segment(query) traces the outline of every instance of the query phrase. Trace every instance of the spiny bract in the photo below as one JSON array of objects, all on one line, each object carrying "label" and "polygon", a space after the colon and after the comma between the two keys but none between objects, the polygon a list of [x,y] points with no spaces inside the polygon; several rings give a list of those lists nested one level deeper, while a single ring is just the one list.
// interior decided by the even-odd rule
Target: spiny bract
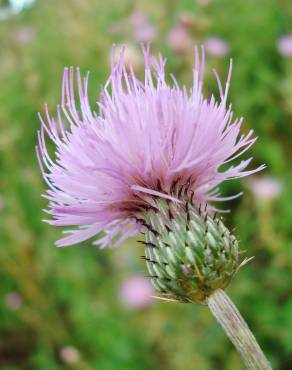
[{"label": "spiny bract", "polygon": [[234,235],[232,235],[219,218],[209,216],[206,211],[195,207],[192,202],[186,199],[185,202],[177,203],[164,200],[159,200],[153,204],[153,208],[148,213],[144,220],[139,220],[145,229],[145,241],[141,241],[145,246],[145,259],[152,283],[164,298],[177,300],[183,302],[205,303],[206,298],[219,288],[223,289],[227,286],[239,267],[239,252],[238,243]]}]

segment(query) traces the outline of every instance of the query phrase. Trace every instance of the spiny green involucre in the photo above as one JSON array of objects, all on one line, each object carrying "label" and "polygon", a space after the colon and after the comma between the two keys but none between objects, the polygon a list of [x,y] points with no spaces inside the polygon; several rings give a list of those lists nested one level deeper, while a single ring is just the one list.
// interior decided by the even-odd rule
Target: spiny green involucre
[{"label": "spiny green involucre", "polygon": [[171,202],[159,199],[151,210],[148,210],[143,219],[139,220],[145,229],[145,241],[141,241],[145,246],[145,253],[143,257],[146,261],[152,284],[160,292],[162,297],[183,302],[205,303],[206,298],[219,288],[224,289],[237,271],[239,267],[239,249],[237,240],[218,217],[208,215],[206,211],[196,207],[188,200],[182,203]]}]

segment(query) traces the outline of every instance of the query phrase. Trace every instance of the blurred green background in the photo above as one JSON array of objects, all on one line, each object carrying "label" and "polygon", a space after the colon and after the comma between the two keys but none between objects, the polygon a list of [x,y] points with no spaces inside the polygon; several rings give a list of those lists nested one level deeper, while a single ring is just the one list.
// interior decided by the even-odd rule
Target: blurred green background
[{"label": "blurred green background", "polygon": [[[234,227],[247,256],[255,256],[254,260],[242,269],[227,290],[252,328],[275,369],[284,370],[292,369],[292,66],[292,45],[280,38],[292,31],[292,0],[180,0],[103,1],[95,0],[46,0],[26,1],[27,6],[21,7],[22,0],[0,2],[0,227],[0,370],[30,369],[45,370],[65,369],[134,370],[220,370],[243,370],[240,358],[206,307],[135,298],[135,286],[131,297],[125,293],[125,285],[137,277],[146,275],[145,266],[139,257],[144,251],[133,239],[118,249],[99,250],[87,243],[70,248],[56,249],[53,242],[60,238],[61,230],[41,222],[46,202],[40,196],[45,188],[35,157],[36,133],[39,125],[36,115],[47,101],[52,113],[60,99],[60,86],[63,67],[69,65],[80,66],[83,72],[91,70],[90,91],[92,103],[97,100],[100,86],[108,76],[111,43],[126,43],[129,57],[133,60],[138,74],[143,68],[138,42],[152,40],[153,52],[161,51],[168,57],[168,72],[173,72],[181,83],[190,84],[193,53],[191,45],[205,43],[207,51],[207,87],[216,88],[210,69],[214,66],[222,77],[226,77],[230,56],[235,61],[230,96],[236,116],[245,116],[244,131],[253,128],[259,138],[253,150],[256,164],[267,163],[265,173],[248,181],[230,182],[222,187],[225,195],[244,190],[244,197],[229,203],[232,212],[224,217],[229,226]],[[143,294],[143,288],[137,279],[139,294]]]}]

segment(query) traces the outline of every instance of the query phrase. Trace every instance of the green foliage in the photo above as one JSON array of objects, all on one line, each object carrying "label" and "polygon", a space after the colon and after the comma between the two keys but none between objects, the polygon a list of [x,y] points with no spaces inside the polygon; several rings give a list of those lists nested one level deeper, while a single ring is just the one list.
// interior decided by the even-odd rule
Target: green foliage
[{"label": "green foliage", "polygon": [[[161,50],[168,56],[168,70],[174,72],[178,80],[190,85],[192,53],[175,55],[166,43],[168,33],[182,14],[188,15],[191,24],[190,29],[194,42],[201,43],[208,36],[220,36],[229,43],[234,66],[230,96],[236,115],[245,117],[244,129],[254,128],[259,139],[254,150],[255,163],[265,162],[268,166],[266,172],[281,179],[283,187],[280,197],[267,203],[253,197],[244,183],[231,182],[222,187],[226,195],[245,187],[245,197],[230,203],[231,213],[225,217],[226,223],[240,239],[240,247],[247,250],[247,256],[255,256],[254,260],[237,274],[228,291],[254,331],[259,342],[277,370],[292,369],[292,281],[291,277],[292,257],[292,144],[292,59],[286,59],[278,53],[276,45],[280,36],[291,31],[292,7],[290,0],[240,0],[202,1],[176,0],[153,1],[36,0],[35,5],[0,22],[0,43],[1,47],[0,70],[0,164],[1,170],[0,193],[1,198],[0,221],[0,370],[40,369],[53,370],[60,369],[180,370],[243,369],[239,357],[205,306],[159,302],[140,310],[131,310],[120,304],[119,291],[121,279],[137,273],[146,274],[145,266],[139,258],[144,249],[132,240],[117,250],[98,250],[87,243],[69,249],[56,249],[53,245],[55,240],[60,237],[60,231],[41,222],[46,202],[40,196],[45,187],[40,175],[34,152],[38,124],[36,112],[43,111],[43,104],[47,101],[52,111],[59,101],[62,70],[65,65],[79,65],[84,72],[91,70],[90,89],[91,100],[94,105],[99,95],[99,86],[107,79],[110,48],[113,42],[135,43],[127,18],[134,9],[144,11],[156,27],[158,35],[153,44],[154,52]],[[226,76],[229,56],[220,59],[208,56],[207,86],[217,88],[209,68],[215,66],[220,75]],[[79,352],[79,360],[69,364],[60,355],[62,348],[73,345]],[[19,308],[12,310],[7,303],[7,294],[17,292],[23,301]],[[27,42],[19,41],[17,35],[24,29],[32,30],[33,38]]]}]

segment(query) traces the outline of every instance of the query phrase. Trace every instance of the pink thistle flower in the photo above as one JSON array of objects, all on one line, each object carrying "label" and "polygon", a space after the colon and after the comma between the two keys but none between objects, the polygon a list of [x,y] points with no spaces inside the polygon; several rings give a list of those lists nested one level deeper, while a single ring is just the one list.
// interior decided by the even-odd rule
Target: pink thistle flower
[{"label": "pink thistle flower", "polygon": [[5,207],[5,203],[4,199],[0,194],[0,210],[1,210]]},{"label": "pink thistle flower", "polygon": [[280,194],[282,190],[282,182],[275,178],[273,178],[269,176],[262,176],[258,178],[254,177],[250,178],[248,182],[247,180],[247,185],[253,194],[256,200],[257,199],[267,201],[272,200],[278,197]]},{"label": "pink thistle flower", "polygon": [[210,37],[205,40],[205,44],[206,52],[211,55],[217,57],[222,57],[226,55],[229,51],[229,46],[223,39],[216,37]]},{"label": "pink thistle flower", "polygon": [[7,294],[6,293],[5,300],[5,304],[12,310],[17,310],[21,307],[22,303],[22,298],[20,294],[16,292],[11,292]]},{"label": "pink thistle flower", "polygon": [[120,290],[120,298],[123,304],[126,306],[134,308],[141,308],[147,306],[152,303],[153,290],[151,285],[149,279],[141,276],[134,276],[125,280],[122,284]]},{"label": "pink thistle flower", "polygon": [[288,34],[283,36],[278,40],[278,44],[277,44],[279,52],[284,56],[287,57],[292,57],[292,34]]},{"label": "pink thistle flower", "polygon": [[198,0],[198,4],[203,7],[204,7],[208,6],[211,2],[211,0]]},{"label": "pink thistle flower", "polygon": [[13,37],[15,42],[19,44],[28,44],[32,42],[34,40],[35,36],[35,32],[33,28],[29,27],[22,27],[18,29],[17,29],[14,34]]},{"label": "pink thistle flower", "polygon": [[132,31],[134,38],[138,41],[146,43],[147,42],[152,42],[155,38],[157,33],[155,28],[154,27],[149,21],[148,17],[142,12],[138,11],[134,11],[129,17],[129,21],[132,27]]},{"label": "pink thistle flower", "polygon": [[78,350],[75,347],[71,346],[66,346],[62,348],[60,352],[60,357],[64,363],[69,364],[74,364],[78,362],[80,358],[80,354]]},{"label": "pink thistle flower", "polygon": [[[119,244],[128,237],[138,234],[142,224],[137,221],[138,215],[151,207],[151,199],[159,197],[178,203],[183,187],[196,204],[231,199],[239,195],[224,198],[220,196],[218,185],[227,180],[243,177],[261,170],[264,166],[251,170],[245,170],[252,158],[226,168],[227,164],[248,150],[255,142],[252,129],[246,135],[239,133],[243,118],[233,119],[231,106],[227,106],[227,97],[229,89],[232,63],[224,90],[216,72],[220,95],[218,102],[213,95],[205,97],[203,93],[204,67],[204,49],[200,55],[195,47],[195,63],[193,69],[193,83],[189,91],[184,85],[181,89],[173,76],[173,84],[168,85],[165,80],[165,60],[160,56],[158,60],[151,57],[149,45],[143,48],[145,64],[145,82],[138,80],[131,66],[126,69],[123,50],[119,60],[115,62],[113,53],[111,73],[98,102],[98,112],[91,110],[87,93],[88,75],[82,78],[77,68],[78,102],[74,92],[74,68],[64,70],[61,104],[57,106],[57,119],[51,117],[46,106],[44,119],[40,114],[41,128],[38,134],[39,145],[37,151],[40,167],[49,188],[44,196],[49,200],[48,212],[54,219],[46,221],[51,225],[77,227],[66,232],[70,234],[57,242],[57,246],[66,246],[84,241],[103,231],[105,235],[95,243],[102,247]],[[55,156],[51,158],[46,143],[46,136],[55,144]]]},{"label": "pink thistle flower", "polygon": [[169,33],[167,37],[167,41],[168,45],[172,51],[178,54],[181,54],[186,53],[192,50],[193,46],[193,42],[192,37],[189,31],[186,26],[182,23],[179,23],[179,24],[172,28]]}]

